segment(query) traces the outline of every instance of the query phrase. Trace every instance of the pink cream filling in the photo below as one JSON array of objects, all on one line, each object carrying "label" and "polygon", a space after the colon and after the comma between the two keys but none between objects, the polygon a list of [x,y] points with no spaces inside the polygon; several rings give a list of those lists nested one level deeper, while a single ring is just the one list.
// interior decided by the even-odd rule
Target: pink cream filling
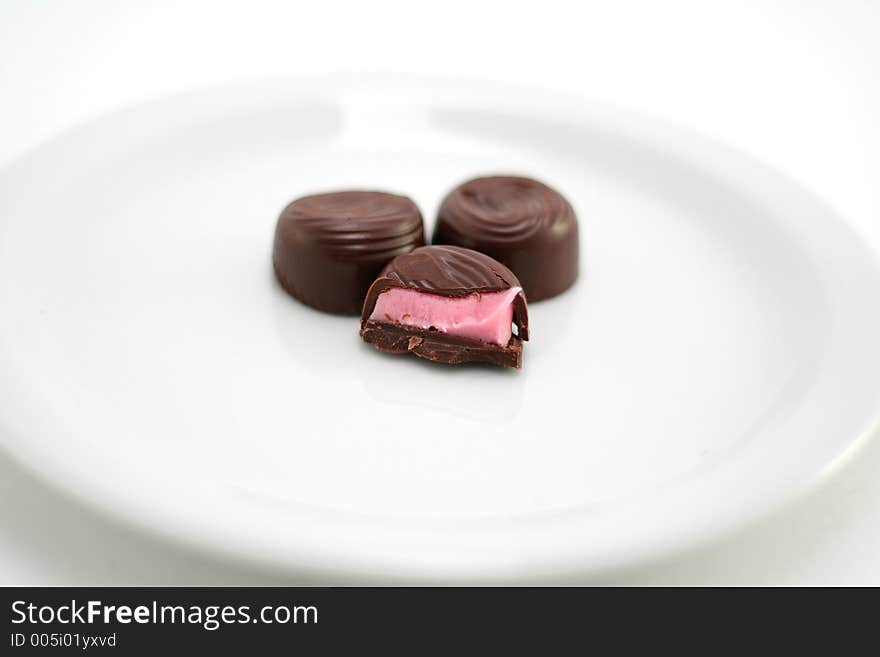
[{"label": "pink cream filling", "polygon": [[522,288],[514,287],[500,292],[476,293],[463,297],[447,297],[408,289],[392,288],[380,294],[370,318],[371,320],[392,322],[407,326],[425,329],[433,328],[442,333],[475,339],[492,344],[506,346],[512,335],[513,301]]}]

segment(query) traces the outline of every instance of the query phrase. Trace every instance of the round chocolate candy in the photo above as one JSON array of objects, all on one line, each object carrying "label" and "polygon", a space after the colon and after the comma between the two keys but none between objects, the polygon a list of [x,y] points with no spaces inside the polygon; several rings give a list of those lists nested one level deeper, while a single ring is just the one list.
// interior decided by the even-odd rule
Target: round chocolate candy
[{"label": "round chocolate candy", "polygon": [[308,305],[325,312],[356,315],[360,313],[367,290],[386,264],[395,257],[409,252],[425,243],[422,217],[416,205],[408,197],[373,191],[343,191],[307,196],[293,201],[281,213],[276,227],[273,256],[274,268],[279,282],[291,295]]},{"label": "round chocolate candy", "polygon": [[369,289],[361,318],[361,337],[381,350],[392,353],[410,353],[424,359],[447,364],[481,362],[520,369],[522,362],[523,341],[529,339],[527,303],[520,282],[508,268],[483,253],[454,246],[432,245],[416,249],[391,261]]},{"label": "round chocolate candy", "polygon": [[568,289],[577,279],[579,250],[577,221],[572,207],[562,195],[543,183],[527,178],[508,176],[494,176],[474,179],[461,185],[448,194],[441,206],[431,243],[455,245],[483,252],[510,268],[520,281],[530,302],[550,298]]}]

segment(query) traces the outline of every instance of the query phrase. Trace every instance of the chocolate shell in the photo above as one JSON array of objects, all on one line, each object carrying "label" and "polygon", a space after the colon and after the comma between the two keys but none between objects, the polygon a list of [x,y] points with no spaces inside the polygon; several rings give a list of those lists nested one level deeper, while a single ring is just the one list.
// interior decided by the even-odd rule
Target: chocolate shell
[{"label": "chocolate shell", "polygon": [[273,264],[279,282],[290,294],[307,305],[326,312],[355,315],[361,311],[366,292],[376,277],[390,260],[425,243],[422,217],[416,205],[407,197],[373,191],[344,191],[303,197],[292,202],[283,210],[277,222],[273,253]]},{"label": "chocolate shell", "polygon": [[577,221],[572,207],[564,197],[552,188],[533,179],[510,176],[496,176],[475,179],[461,185],[448,194],[442,203],[431,243],[455,245],[483,252],[510,268],[520,280],[530,303],[552,297],[568,289],[577,279],[579,250]]}]

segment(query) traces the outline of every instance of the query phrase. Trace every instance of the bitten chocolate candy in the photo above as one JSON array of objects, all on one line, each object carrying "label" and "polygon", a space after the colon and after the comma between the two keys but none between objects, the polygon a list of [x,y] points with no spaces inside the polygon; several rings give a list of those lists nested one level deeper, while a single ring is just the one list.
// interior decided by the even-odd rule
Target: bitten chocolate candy
[{"label": "bitten chocolate candy", "polygon": [[474,179],[461,185],[448,194],[441,206],[431,243],[457,245],[486,253],[511,269],[519,279],[530,303],[552,297],[568,289],[577,279],[579,251],[577,222],[571,204],[555,190],[540,182],[527,178],[508,176],[494,176]]},{"label": "bitten chocolate candy", "polygon": [[450,364],[480,362],[519,368],[522,362],[522,342],[529,337],[526,299],[518,279],[508,268],[482,253],[454,246],[425,246],[394,259],[369,288],[361,317],[361,337],[381,350],[393,353],[410,353],[432,361]]},{"label": "bitten chocolate candy", "polygon": [[425,243],[422,217],[416,205],[407,197],[372,191],[342,191],[303,197],[292,202],[282,212],[277,222],[273,253],[274,268],[279,282],[291,295],[308,305],[325,312],[354,315],[360,313],[367,290],[386,264],[395,257],[409,252]]}]

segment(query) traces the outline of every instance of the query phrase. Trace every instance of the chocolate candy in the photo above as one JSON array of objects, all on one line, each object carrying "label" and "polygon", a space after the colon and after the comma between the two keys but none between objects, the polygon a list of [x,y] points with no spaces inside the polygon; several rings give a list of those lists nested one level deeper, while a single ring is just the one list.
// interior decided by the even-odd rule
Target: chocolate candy
[{"label": "chocolate candy", "polygon": [[341,314],[357,314],[361,312],[365,295],[372,282],[390,260],[425,243],[422,217],[416,205],[407,197],[372,191],[344,191],[303,197],[292,202],[282,212],[277,222],[273,254],[274,269],[281,285],[293,296],[308,305],[326,312]]},{"label": "chocolate candy", "polygon": [[477,362],[520,368],[522,361],[522,341],[528,339],[528,318],[526,300],[519,280],[508,268],[483,253],[454,246],[426,246],[394,258],[370,287],[365,300],[361,317],[361,337],[381,350],[392,353],[409,353],[433,361],[450,364]]},{"label": "chocolate candy", "polygon": [[440,209],[432,243],[457,245],[486,253],[511,269],[519,279],[530,302],[538,301],[552,297],[568,289],[576,280],[578,273],[578,228],[573,208],[559,193],[541,182],[526,178],[507,176],[497,176],[474,179],[459,186],[446,197]]}]

